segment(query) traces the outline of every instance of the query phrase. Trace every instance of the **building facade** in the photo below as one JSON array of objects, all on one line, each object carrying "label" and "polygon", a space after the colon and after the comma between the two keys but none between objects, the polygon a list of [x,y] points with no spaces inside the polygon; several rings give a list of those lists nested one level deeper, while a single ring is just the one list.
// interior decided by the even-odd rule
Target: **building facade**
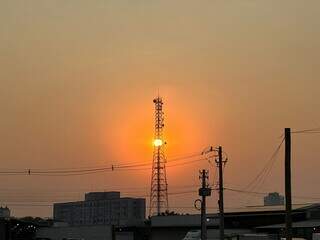
[{"label": "building facade", "polygon": [[271,206],[284,205],[284,196],[281,195],[277,192],[272,192],[274,193],[269,193],[268,195],[264,197],[264,206]]},{"label": "building facade", "polygon": [[55,220],[65,222],[72,226],[83,225],[113,225],[120,226],[141,224],[145,219],[146,204],[143,198],[120,198],[120,192],[92,192],[85,194],[85,200],[83,201],[63,203],[55,203],[53,207],[53,216]]}]

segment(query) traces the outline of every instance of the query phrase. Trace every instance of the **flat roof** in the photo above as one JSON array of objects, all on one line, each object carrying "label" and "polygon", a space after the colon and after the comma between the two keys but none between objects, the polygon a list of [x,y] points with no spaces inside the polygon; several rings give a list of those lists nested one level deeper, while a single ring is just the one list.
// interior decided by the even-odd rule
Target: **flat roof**
[{"label": "flat roof", "polygon": [[[155,216],[151,217],[151,225],[154,227],[172,227],[199,226],[200,222],[200,214],[187,214],[183,215],[161,216]],[[251,206],[253,207],[233,208],[225,208],[225,215],[229,217],[233,215],[238,216],[247,216],[262,215],[281,214],[285,214],[285,206]],[[292,208],[294,212],[306,211],[306,210],[314,208],[320,208],[320,204],[308,203],[310,204],[293,204]],[[207,226],[219,226],[219,216],[217,212],[213,213],[207,213],[207,220],[208,218]]]},{"label": "flat roof", "polygon": [[[283,205],[270,206],[266,206],[260,205],[262,206],[251,206],[236,208],[225,208],[225,213],[242,213],[261,212],[268,212],[281,211],[285,211],[285,206]],[[294,211],[299,210],[303,210],[316,207],[320,207],[320,204],[318,203],[309,203],[305,204],[292,204],[292,210]]]},{"label": "flat roof", "polygon": [[[310,228],[319,227],[320,225],[320,219],[312,219],[308,220],[296,222],[293,222],[292,225],[293,228]],[[257,227],[257,229],[278,229],[285,228],[285,224],[283,223],[284,224],[279,224],[269,225],[265,226]]]},{"label": "flat roof", "polygon": [[[151,226],[154,227],[186,227],[184,226],[193,227],[198,227],[200,226],[201,218],[200,214],[190,214],[185,215],[181,215],[163,216],[155,216],[151,217]],[[215,216],[217,215],[208,214],[207,216],[208,220],[207,222],[207,226],[219,226],[219,219]]]}]

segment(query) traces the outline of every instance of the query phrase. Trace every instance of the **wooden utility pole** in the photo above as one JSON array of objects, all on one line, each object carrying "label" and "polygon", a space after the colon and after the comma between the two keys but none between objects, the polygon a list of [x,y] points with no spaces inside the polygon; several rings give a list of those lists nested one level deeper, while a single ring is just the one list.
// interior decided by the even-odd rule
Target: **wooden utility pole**
[{"label": "wooden utility pole", "polygon": [[289,128],[285,128],[285,192],[286,212],[286,230],[285,232],[286,240],[292,240],[292,206],[291,185],[291,129]]},{"label": "wooden utility pole", "polygon": [[207,171],[203,169],[200,173],[201,184],[201,188],[199,190],[199,196],[201,196],[202,197],[201,202],[201,240],[207,240],[207,228],[206,223],[207,219],[206,214],[206,197],[211,195],[211,188],[209,188],[207,183],[208,175],[208,171]]},{"label": "wooden utility pole", "polygon": [[219,198],[218,202],[219,208],[220,228],[220,240],[223,240],[224,238],[224,196],[223,189],[224,191],[223,182],[223,167],[225,163],[225,161],[223,161],[222,154],[222,148],[220,145],[218,148],[218,159],[216,162],[218,166],[219,172]]}]

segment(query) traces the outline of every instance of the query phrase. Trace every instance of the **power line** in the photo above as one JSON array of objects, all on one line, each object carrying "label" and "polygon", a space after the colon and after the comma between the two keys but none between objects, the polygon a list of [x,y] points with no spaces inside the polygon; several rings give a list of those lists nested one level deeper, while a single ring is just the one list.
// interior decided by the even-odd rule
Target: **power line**
[{"label": "power line", "polygon": [[307,129],[293,131],[290,133],[296,133],[294,134],[301,133],[320,133],[320,127],[317,128]]},{"label": "power line", "polygon": [[[151,166],[153,163],[139,163],[137,164],[123,164],[91,168],[64,168],[56,169],[58,168],[52,169],[31,169],[16,171],[0,171],[0,175],[27,175],[48,176],[70,176],[83,175],[100,173],[109,171],[122,170],[148,170],[151,168],[137,168],[142,167]],[[200,155],[200,153],[194,154],[188,156],[172,158],[174,159],[167,161],[168,163],[180,161],[184,161],[187,159],[193,158]],[[199,159],[195,160],[192,160],[182,164],[174,164],[169,167],[184,165],[199,161]]]},{"label": "power line", "polygon": [[[150,170],[151,168],[152,167],[144,168],[138,168],[137,169],[138,165],[129,166],[127,165],[128,166],[123,166],[119,167],[115,166],[108,168],[89,170],[83,171],[85,170],[77,171],[62,171],[64,172],[56,171],[46,171],[48,172],[42,171],[40,172],[36,171],[34,172],[30,171],[30,173],[19,174],[17,175],[22,175],[43,176],[61,177],[72,176],[77,176],[93,174],[102,173],[110,171],[123,171]],[[168,168],[182,166],[187,165],[206,160],[207,159],[201,158],[193,160],[191,160],[186,162],[173,164],[174,165],[167,165]],[[150,166],[150,164],[140,164],[139,166]]]},{"label": "power line", "polygon": [[[144,166],[148,166],[152,165],[148,163],[145,164],[120,166],[120,167],[116,166],[101,168],[90,169],[76,170],[68,170],[40,171],[33,171],[32,169],[25,171],[14,171],[16,172],[8,171],[2,171],[1,170],[0,175],[25,175],[44,176],[76,176],[92,174],[102,173],[110,171],[123,171],[144,170],[148,170],[152,169],[150,167],[146,168],[138,168],[136,167]],[[205,160],[206,159],[199,159],[193,160],[183,163],[179,163],[171,165],[168,165],[168,167],[172,167],[186,165],[197,162]]]},{"label": "power line", "polygon": [[179,163],[171,165],[167,165],[167,167],[171,168],[169,167],[181,166],[190,164],[198,162],[208,160],[205,158],[199,158],[199,159],[187,161],[188,162],[180,163],[179,165]]},{"label": "power line", "polygon": [[273,167],[275,162],[277,158],[276,158],[279,152],[284,141],[284,139],[283,137],[280,143],[275,150],[268,161],[264,167],[256,176],[252,181],[243,188],[243,190],[250,189],[252,190],[256,188],[259,184],[259,182],[261,186],[265,181],[267,177],[271,171],[272,167]]},{"label": "power line", "polygon": [[[225,190],[233,192],[241,193],[246,194],[264,195],[266,195],[270,193],[268,192],[263,192],[251,191],[247,191],[239,189],[229,188],[225,188]],[[305,199],[316,200],[320,200],[320,197],[306,196],[294,195],[293,197],[297,199]]]},{"label": "power line", "polygon": [[[50,197],[50,201],[49,201],[44,198],[45,199],[39,199],[39,197],[37,197],[36,201],[35,199],[23,197],[25,198],[23,199],[20,197],[19,196],[19,200],[14,201],[10,200],[5,202],[10,203],[11,202],[18,203],[24,203],[28,202],[35,203],[53,203],[52,199],[49,195],[48,197]],[[195,188],[194,190],[184,191],[180,191],[168,192],[168,195],[180,195],[193,194],[197,194],[197,189]],[[143,193],[131,192],[123,193],[123,194],[126,195],[134,194],[140,196],[138,197],[142,197],[149,198],[150,197],[148,193],[147,192]],[[64,198],[65,199],[60,199],[62,200],[66,199]],[[72,200],[71,197],[70,200]]]},{"label": "power line", "polygon": [[[167,163],[169,162],[173,162],[182,160],[192,158],[198,156],[202,155],[200,154],[202,153],[196,152],[192,153],[186,154],[181,154],[178,156],[166,158]],[[141,161],[134,161],[136,162],[131,162],[119,164],[116,165],[118,166],[128,165],[137,164],[141,164]],[[150,165],[152,164],[150,163],[149,163]]]},{"label": "power line", "polygon": [[[53,201],[41,200],[33,200],[29,199],[29,200],[19,198],[21,199],[18,201],[6,201],[7,206],[24,207],[52,207]],[[244,194],[257,195],[259,196],[268,194],[268,192],[250,191],[232,188],[223,188],[227,191]],[[196,190],[185,191],[181,191],[169,192],[168,195],[179,195],[196,194],[198,190],[194,189]],[[299,199],[301,199],[320,200],[320,197],[306,196],[300,196],[296,195],[298,196],[293,196],[294,198]],[[189,208],[191,209],[195,207],[183,206],[171,206],[171,208]],[[139,194],[138,193],[139,197],[144,197],[148,198],[149,196],[147,193],[145,194]],[[188,187],[196,187],[195,185],[191,185],[189,186],[185,186]],[[241,207],[233,207],[236,209],[241,209]],[[232,207],[227,207],[227,209],[232,209]],[[242,207],[242,209],[248,208],[246,207]],[[211,208],[214,209],[219,209],[217,208]],[[46,203],[51,203],[49,204]]]}]

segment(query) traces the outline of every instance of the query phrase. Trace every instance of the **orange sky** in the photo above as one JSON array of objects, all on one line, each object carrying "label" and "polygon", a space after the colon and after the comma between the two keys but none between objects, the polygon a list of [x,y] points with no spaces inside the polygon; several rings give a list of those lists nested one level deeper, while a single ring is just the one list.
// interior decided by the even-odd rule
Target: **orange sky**
[{"label": "orange sky", "polygon": [[[229,156],[225,181],[228,186],[242,187],[246,185],[263,167],[279,142],[284,127],[299,129],[320,127],[319,101],[320,73],[318,65],[320,54],[319,1],[282,0],[258,1],[196,1],[188,0],[166,1],[88,1],[84,0],[54,1],[28,1],[6,0],[0,2],[0,113],[0,149],[1,169],[76,167],[116,164],[126,162],[149,162],[152,158],[153,116],[153,99],[159,91],[164,100],[167,147],[167,156],[177,156],[201,151],[209,145],[222,145]],[[0,204],[23,201],[35,201],[45,204],[49,201],[64,201],[81,199],[86,190],[118,189],[132,196],[146,193],[149,188],[150,173],[146,171],[134,172],[117,172],[77,177],[0,176]],[[318,176],[319,136],[299,136],[293,138],[293,174],[294,194],[320,197],[320,192],[315,190]],[[182,167],[168,169],[169,192],[182,190],[174,186],[199,184],[198,169],[209,166],[206,162]],[[279,158],[261,191],[283,191],[282,151]],[[226,206],[241,206],[261,203],[261,198],[226,193]],[[47,207],[21,207],[13,207],[13,214],[17,216],[32,215],[51,216],[51,209]],[[178,196],[169,200],[172,206],[192,206],[197,194],[195,189],[195,194]],[[216,206],[215,195],[210,204],[211,208]]]}]

